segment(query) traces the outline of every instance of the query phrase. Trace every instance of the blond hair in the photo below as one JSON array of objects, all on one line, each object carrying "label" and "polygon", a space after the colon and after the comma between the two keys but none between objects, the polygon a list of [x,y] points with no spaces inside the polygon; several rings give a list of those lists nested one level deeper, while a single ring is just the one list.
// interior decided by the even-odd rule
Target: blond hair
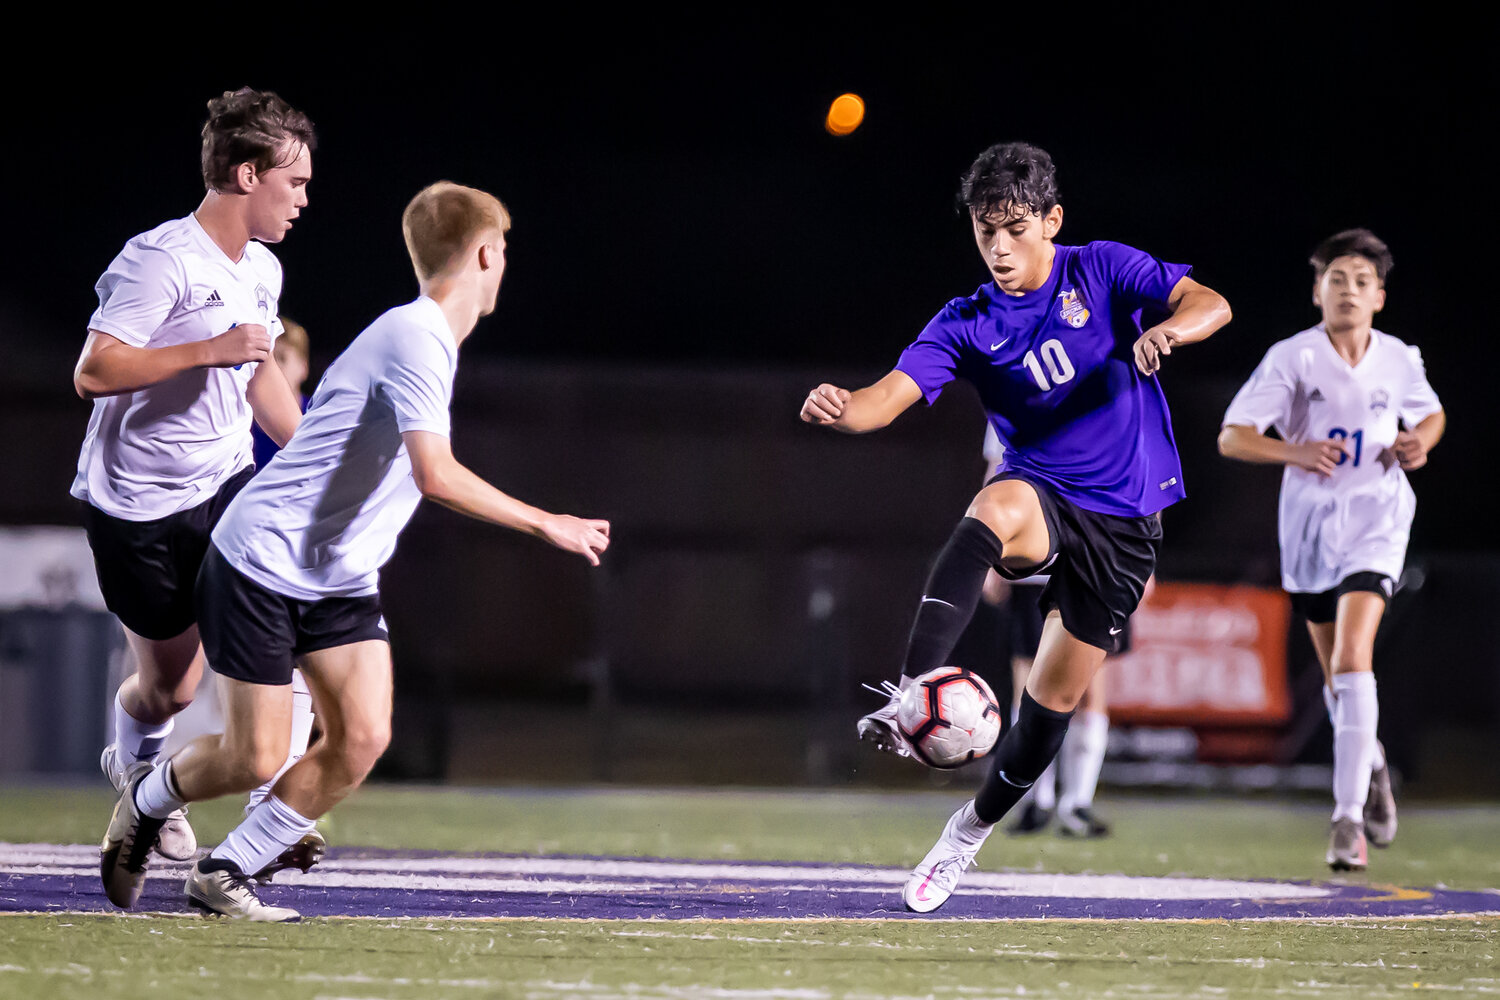
[{"label": "blond hair", "polygon": [[505,205],[492,195],[474,188],[441,180],[421,190],[406,207],[402,219],[402,229],[408,251],[419,279],[426,280],[447,270],[456,258],[468,252],[479,238],[493,232],[504,233],[510,229],[510,217]]},{"label": "blond hair", "polygon": [[279,317],[284,328],[284,332],[276,341],[276,348],[286,347],[294,350],[305,360],[310,360],[310,346],[307,331],[301,324],[284,316]]}]

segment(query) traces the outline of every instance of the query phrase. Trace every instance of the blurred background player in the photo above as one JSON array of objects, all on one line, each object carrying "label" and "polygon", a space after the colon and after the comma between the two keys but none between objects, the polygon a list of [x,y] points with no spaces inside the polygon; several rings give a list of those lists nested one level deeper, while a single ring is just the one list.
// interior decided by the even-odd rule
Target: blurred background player
[{"label": "blurred background player", "polygon": [[[1368,843],[1387,847],[1396,833],[1396,812],[1384,750],[1377,740],[1378,705],[1372,655],[1378,626],[1402,572],[1416,501],[1405,472],[1422,467],[1444,432],[1446,414],[1427,379],[1419,350],[1373,328],[1373,317],[1385,306],[1385,281],[1393,262],[1387,246],[1367,229],[1350,229],[1330,237],[1312,254],[1314,303],[1322,312],[1322,322],[1274,345],[1226,410],[1218,445],[1222,455],[1243,461],[1284,465],[1278,515],[1282,580],[1296,610],[1304,616],[1325,677],[1325,699],[1334,730],[1334,809],[1326,861],[1335,870],[1365,869]],[[1280,441],[1265,435],[1274,425]]]},{"label": "blurred background player", "polygon": [[[281,315],[282,334],[276,339],[272,353],[273,359],[296,396],[301,411],[305,412],[309,400],[304,388],[310,372],[310,341],[306,330],[300,323]],[[254,463],[257,469],[263,469],[280,448],[279,444],[255,424],[252,428]]]},{"label": "blurred background player", "polygon": [[[1100,837],[1109,835],[1110,827],[1093,813],[1093,802],[1107,747],[1109,722],[1103,670],[1093,678],[1071,722],[1058,755],[1020,800],[1015,821],[1006,829],[1014,835],[1042,832],[1057,817],[1059,832],[1067,836]],[[1012,725],[1018,720],[1021,698],[1040,643],[1044,621],[1039,599],[1047,579],[1043,575],[1009,582],[992,570],[986,579],[978,610],[993,608],[999,612],[1003,640],[998,651],[1002,660],[1008,660],[1012,684]],[[991,426],[986,426],[983,452],[986,462],[986,482],[1001,471],[1005,450]],[[1120,634],[1118,654],[1129,650],[1130,632],[1129,623]],[[1058,795],[1058,771],[1062,772],[1061,804]]]},{"label": "blurred background player", "polygon": [[451,452],[449,410],[459,349],[481,318],[493,312],[503,274],[509,214],[496,197],[444,181],[420,191],[403,212],[402,228],[421,290],[418,299],[387,311],[361,333],[324,375],[297,436],[239,495],[215,530],[200,579],[199,602],[208,659],[224,685],[226,730],[222,737],[201,737],[158,768],[145,761],[131,768],[106,834],[102,878],[112,903],[132,907],[144,882],[148,844],[165,817],[185,803],[246,790],[269,779],[281,767],[289,739],[292,667],[300,665],[315,693],[324,736],[278,780],[272,792],[191,873],[184,888],[191,904],[215,913],[261,921],[297,920],[297,911],[260,903],[252,876],[311,833],[315,821],[361,784],[389,743],[393,692],[391,652],[379,596],[379,571],[393,553],[398,536],[424,497],[474,518],[534,535],[597,566],[608,543],[609,522],[547,513],[500,492],[457,461]]},{"label": "blurred background player", "polygon": [[[1053,162],[1047,152],[1021,142],[992,146],[976,159],[962,180],[959,199],[991,280],[972,295],[950,301],[903,353],[893,372],[855,393],[825,382],[808,393],[801,419],[853,434],[884,427],[921,398],[930,404],[958,376],[972,383],[1006,452],[1002,471],[977,494],[937,559],[920,601],[898,683],[887,705],[860,720],[859,733],[883,750],[911,754],[894,722],[900,691],[929,670],[945,665],[972,615],[990,569],[1013,579],[1050,572],[1041,600],[1048,617],[1014,726],[1000,739],[980,793],[951,816],[940,838],[906,883],[902,898],[909,909],[926,913],[945,903],[987,836],[1057,754],[1071,717],[1107,652],[1113,650],[1153,571],[1161,539],[1159,511],[1183,497],[1182,475],[1164,395],[1154,373],[1174,347],[1204,340],[1231,318],[1225,299],[1188,277],[1189,269],[1114,242],[1065,247],[1054,243],[1063,219]],[[1165,321],[1142,331],[1138,318],[1146,308],[1168,313]]]},{"label": "blurred background player", "polygon": [[[265,364],[280,329],[277,307],[283,279],[280,263],[263,244],[282,240],[306,204],[315,134],[310,120],[273,93],[246,88],[212,99],[202,132],[201,165],[206,194],[195,212],[132,238],[95,285],[99,300],[73,377],[76,391],[94,404],[71,493],[83,502],[82,515],[106,605],[122,622],[136,671],[117,690],[112,741],[104,750],[100,766],[117,788],[132,765],[156,760],[179,712],[191,701],[203,671],[193,586],[212,529],[229,502],[253,474],[250,427],[256,422],[277,442],[287,442],[301,417],[295,398],[276,365]],[[197,841],[180,811],[161,828],[159,850],[176,861],[192,857]]]}]

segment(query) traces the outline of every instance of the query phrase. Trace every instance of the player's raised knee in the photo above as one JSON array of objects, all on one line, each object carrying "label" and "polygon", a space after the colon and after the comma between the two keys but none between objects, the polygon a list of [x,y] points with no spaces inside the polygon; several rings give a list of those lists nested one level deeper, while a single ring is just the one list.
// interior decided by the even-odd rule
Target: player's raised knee
[{"label": "player's raised knee", "polygon": [[1014,538],[1021,533],[1038,508],[1034,493],[1030,493],[1030,488],[1016,481],[1006,481],[987,487],[976,497],[965,514],[983,521],[1003,542]]}]

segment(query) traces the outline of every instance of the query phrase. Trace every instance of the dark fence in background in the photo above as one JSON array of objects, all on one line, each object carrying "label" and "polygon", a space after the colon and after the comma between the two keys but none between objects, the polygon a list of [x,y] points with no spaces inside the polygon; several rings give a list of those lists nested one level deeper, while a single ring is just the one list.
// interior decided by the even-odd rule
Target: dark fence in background
[{"label": "dark fence in background", "polygon": [[[931,411],[920,405],[884,432],[854,439],[801,425],[795,416],[807,389],[822,379],[858,387],[881,371],[649,369],[497,364],[476,357],[461,364],[454,407],[454,450],[463,461],[508,492],[549,509],[612,519],[613,545],[601,570],[536,541],[423,505],[383,577],[397,666],[396,740],[382,767],[386,776],[470,781],[660,781],[813,782],[930,780],[917,771],[861,750],[852,740],[854,719],[876,701],[857,687],[894,674],[929,561],[981,481],[982,416],[972,395],[956,387]],[[1424,581],[1395,604],[1378,656],[1386,745],[1408,776],[1433,790],[1500,792],[1500,771],[1491,752],[1500,731],[1500,671],[1496,671],[1500,565],[1495,556],[1413,552]],[[1174,384],[1167,379],[1190,499],[1167,512],[1162,578],[1276,584],[1275,470],[1227,463],[1213,450],[1218,421],[1237,382]],[[89,407],[66,393],[67,364],[60,352],[0,393],[1,524],[78,523],[68,489]],[[1298,754],[1308,760],[1323,754],[1313,718]],[[1420,517],[1443,517],[1443,498],[1425,496],[1419,480]],[[1311,655],[1294,627],[1294,684]]]}]

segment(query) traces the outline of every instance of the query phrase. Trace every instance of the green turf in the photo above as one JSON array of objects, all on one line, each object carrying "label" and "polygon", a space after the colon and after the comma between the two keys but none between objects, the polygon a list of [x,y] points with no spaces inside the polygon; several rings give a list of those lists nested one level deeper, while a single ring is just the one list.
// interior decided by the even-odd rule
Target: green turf
[{"label": "green turf", "polygon": [[[652,790],[496,791],[378,786],[363,789],[333,812],[325,829],[332,845],[467,851],[843,862],[907,866],[925,854],[963,793],[793,792]],[[1018,838],[995,835],[978,856],[981,867],[1036,871],[1304,879],[1326,879],[1327,807],[1262,798],[1130,798],[1101,806],[1119,835],[1082,842],[1047,833]],[[1388,851],[1372,851],[1370,871],[1360,879],[1405,885],[1483,888],[1500,886],[1500,808],[1403,808],[1397,844]],[[104,789],[0,788],[0,841],[97,842],[108,819],[112,796]],[[239,802],[224,800],[192,806],[193,824],[205,843],[215,843],[238,817]]]},{"label": "green turf", "polygon": [[[192,917],[0,916],[0,997],[284,998],[551,997],[714,997],[720,1000],[816,1000],[823,997],[1166,997],[1207,996],[1374,997],[1424,992],[1456,996],[1500,995],[1500,921],[1471,919],[1303,922],[600,922],[488,921],[476,923],[325,920],[289,927],[252,927]],[[452,850],[912,864],[925,851],[962,793],[543,790],[466,791],[372,786],[336,810],[327,829],[332,844]],[[1050,834],[993,838],[978,857],[981,868],[1324,880],[1325,807],[1255,798],[1167,799],[1116,798],[1106,805],[1118,835],[1100,841],[1072,841]],[[1365,882],[1481,888],[1500,885],[1500,809],[1406,807],[1396,847],[1375,854]],[[96,842],[111,799],[103,790],[0,787],[0,841]],[[238,815],[237,802],[195,805],[192,816],[205,843],[217,840]]]},{"label": "green turf", "polygon": [[323,921],[267,928],[183,918],[70,917],[0,919],[0,996],[42,998],[298,998],[573,997],[714,997],[723,1000],[816,1000],[823,997],[1033,998],[1262,996],[1383,997],[1422,992],[1474,996],[1500,991],[1496,954],[1500,923],[1475,919],[1351,924],[961,922],[574,922],[500,921],[479,923]]}]

